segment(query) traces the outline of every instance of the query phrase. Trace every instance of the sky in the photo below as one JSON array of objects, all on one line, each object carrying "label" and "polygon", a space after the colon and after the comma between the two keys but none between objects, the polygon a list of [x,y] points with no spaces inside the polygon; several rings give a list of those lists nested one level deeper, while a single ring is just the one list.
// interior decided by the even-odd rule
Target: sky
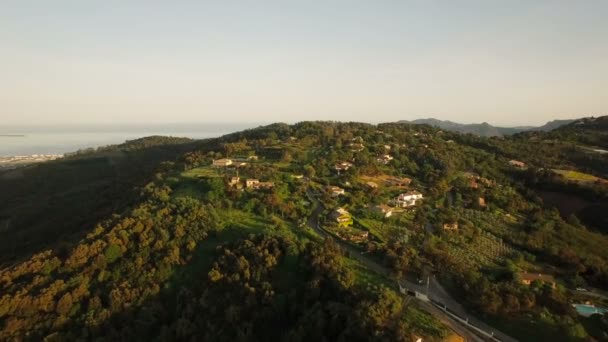
[{"label": "sky", "polygon": [[295,122],[307,120],[363,121],[372,123],[432,117],[465,123],[480,122],[511,126],[541,124],[552,119],[608,115],[608,0],[559,1],[513,0],[452,1],[313,0],[299,1],[131,1],[1,0],[0,5],[0,124],[219,122]]}]

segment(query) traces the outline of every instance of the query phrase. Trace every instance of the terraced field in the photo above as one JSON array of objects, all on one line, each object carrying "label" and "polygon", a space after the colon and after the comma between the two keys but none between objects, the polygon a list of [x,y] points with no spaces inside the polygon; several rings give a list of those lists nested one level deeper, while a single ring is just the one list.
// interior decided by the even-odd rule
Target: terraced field
[{"label": "terraced field", "polygon": [[495,266],[501,262],[506,257],[513,253],[513,249],[507,245],[500,239],[489,233],[485,233],[480,236],[473,239],[468,245],[456,240],[452,240],[448,245],[448,254],[453,260],[470,268],[480,268],[484,267]]}]

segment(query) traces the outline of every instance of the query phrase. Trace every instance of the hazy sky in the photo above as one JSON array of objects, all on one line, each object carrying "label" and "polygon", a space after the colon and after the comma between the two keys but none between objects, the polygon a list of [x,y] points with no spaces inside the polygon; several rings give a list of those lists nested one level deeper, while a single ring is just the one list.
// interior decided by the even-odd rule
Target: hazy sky
[{"label": "hazy sky", "polygon": [[506,125],[539,124],[551,119],[608,114],[608,0],[535,1],[531,0],[430,1],[356,1],[124,1],[0,0],[0,123],[93,122],[291,122],[316,119],[380,122],[428,117],[464,122],[487,122]]}]

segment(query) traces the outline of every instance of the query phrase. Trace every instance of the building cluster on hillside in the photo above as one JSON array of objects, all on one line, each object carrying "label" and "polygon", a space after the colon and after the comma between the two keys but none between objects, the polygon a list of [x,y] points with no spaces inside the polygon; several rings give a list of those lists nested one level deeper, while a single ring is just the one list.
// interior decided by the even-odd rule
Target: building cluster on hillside
[{"label": "building cluster on hillside", "polygon": [[[274,183],[272,182],[262,182],[257,179],[246,179],[245,182],[245,187],[249,189],[255,189],[253,190],[262,189],[269,189],[274,187]],[[228,185],[235,188],[242,189],[243,187],[240,177],[236,176],[237,177],[231,177],[228,182]]]},{"label": "building cluster on hillside", "polygon": [[342,171],[346,171],[350,169],[354,165],[351,163],[346,161],[342,161],[335,164],[335,170],[339,172]]},{"label": "building cluster on hillside", "polygon": [[384,154],[377,158],[377,160],[378,162],[383,164],[385,165],[387,164],[394,159],[391,155],[388,154]]},{"label": "building cluster on hillside", "polygon": [[335,221],[339,226],[347,226],[352,224],[353,222],[351,214],[345,209],[343,208],[339,208],[335,210],[330,214],[331,219]]},{"label": "building cluster on hillside", "polygon": [[212,166],[213,167],[219,168],[222,167],[242,167],[248,165],[247,161],[252,160],[257,160],[257,156],[251,156],[253,157],[243,158],[239,158],[231,159],[225,158],[214,160],[213,159]]},{"label": "building cluster on hillside", "polygon": [[212,165],[214,167],[228,167],[233,165],[233,163],[232,159],[229,159],[223,158],[221,159],[213,160]]},{"label": "building cluster on hillside", "polygon": [[463,175],[468,179],[469,183],[469,187],[473,189],[478,189],[480,183],[487,187],[491,187],[495,185],[495,182],[489,179],[470,172],[467,172]]},{"label": "building cluster on hillside", "polygon": [[[12,156],[4,157],[0,156],[0,170],[4,170],[13,169],[32,164],[56,160],[64,157],[61,155],[54,155],[56,154],[45,155],[33,154],[35,155],[21,156]],[[70,154],[66,154],[67,157]]]},{"label": "building cluster on hillside", "polygon": [[416,205],[417,201],[422,199],[423,197],[422,193],[419,192],[415,190],[412,190],[401,194],[394,199],[393,202],[396,207],[400,207],[402,208],[414,206]]},{"label": "building cluster on hillside", "polygon": [[247,188],[256,189],[269,189],[274,187],[274,183],[272,182],[262,182],[257,179],[247,179],[246,182],[246,186]]},{"label": "building cluster on hillside", "polygon": [[532,273],[524,272],[519,274],[520,279],[522,284],[529,286],[534,282],[538,282],[542,283],[547,284],[554,288],[556,287],[556,282],[554,277],[550,275],[538,273]]},{"label": "building cluster on hillside", "polygon": [[458,230],[459,226],[457,222],[448,222],[443,224],[443,230]]}]

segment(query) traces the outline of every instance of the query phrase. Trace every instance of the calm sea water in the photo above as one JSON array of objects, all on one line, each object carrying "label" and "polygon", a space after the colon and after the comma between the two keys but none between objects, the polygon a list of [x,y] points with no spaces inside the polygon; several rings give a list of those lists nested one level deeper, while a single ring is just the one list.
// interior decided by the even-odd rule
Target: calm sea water
[{"label": "calm sea water", "polygon": [[103,125],[87,126],[81,125],[15,126],[0,125],[0,156],[7,156],[41,154],[61,154],[91,147],[96,147],[121,143],[125,141],[153,135],[160,135],[198,139],[215,137],[249,128],[253,128],[262,125],[258,123],[226,124],[218,123],[206,124],[163,124],[141,125]]}]

